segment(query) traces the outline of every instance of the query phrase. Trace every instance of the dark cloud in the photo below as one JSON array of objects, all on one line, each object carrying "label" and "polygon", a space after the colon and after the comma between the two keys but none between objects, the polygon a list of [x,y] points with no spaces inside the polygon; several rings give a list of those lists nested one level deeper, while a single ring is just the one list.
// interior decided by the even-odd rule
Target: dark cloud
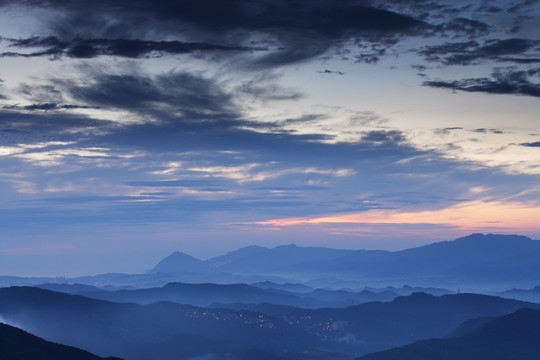
[{"label": "dark cloud", "polygon": [[44,50],[36,51],[28,53],[14,52],[5,52],[0,54],[2,57],[13,56],[29,57],[48,56],[55,58],[62,56],[77,58],[91,58],[104,55],[115,56],[130,58],[137,58],[147,56],[157,57],[166,54],[182,54],[198,52],[233,51],[243,51],[262,50],[259,48],[250,48],[239,46],[229,46],[206,43],[194,43],[175,41],[151,41],[132,39],[86,39],[76,38],[64,41],[54,36],[47,37],[35,37],[24,39],[9,39],[10,43],[10,47],[23,48],[44,48]]},{"label": "dark cloud", "polygon": [[513,5],[506,10],[509,12],[516,12],[525,9],[530,6],[535,4],[539,1],[537,0],[527,0],[525,1],[519,2]]},{"label": "dark cloud", "polygon": [[80,105],[63,104],[53,103],[36,103],[38,104],[24,105],[26,106],[14,105],[7,105],[3,106],[3,109],[8,110],[15,110],[36,111],[64,110],[81,109],[95,109],[100,107]]},{"label": "dark cloud", "polygon": [[500,130],[496,129],[495,129],[477,128],[470,131],[477,133],[488,133],[499,134],[503,134],[504,132]]},{"label": "dark cloud", "polygon": [[[226,32],[234,32],[239,30],[309,32],[321,34],[339,35],[351,31],[400,32],[419,25],[418,21],[403,15],[362,5],[352,0],[346,0],[338,2],[327,0],[261,0],[255,1],[233,0],[225,2],[218,0],[190,0],[178,1],[168,0],[152,3],[141,0],[133,1],[117,1],[112,3],[107,1],[97,1],[89,3],[85,1],[73,1],[68,3],[61,1],[50,1],[49,4],[76,13],[103,11],[113,14],[112,9],[128,15],[146,15],[146,21],[160,20],[164,23],[184,24],[195,30],[215,34]],[[139,19],[143,26],[145,20]]]},{"label": "dark cloud", "polygon": [[[372,41],[367,41],[357,40],[354,44],[359,50],[352,52],[352,58],[356,63],[360,63],[375,64],[383,57],[393,52],[390,49],[399,42],[399,39],[394,37],[395,38],[376,39],[372,39]],[[345,54],[342,54],[343,59],[348,57]],[[346,51],[341,51],[343,53]]]},{"label": "dark cloud", "polygon": [[[477,61],[486,60],[491,60],[522,63],[538,62],[537,53],[535,57],[530,57],[529,50],[533,50],[540,42],[535,40],[516,38],[502,40],[490,40],[481,45],[476,41],[446,43],[442,45],[427,47],[419,52],[427,61],[434,62],[439,62],[448,65],[468,65]],[[516,55],[520,55],[523,57],[512,57]]]},{"label": "dark cloud", "polygon": [[400,0],[396,1],[378,0],[373,1],[374,6],[390,9],[397,12],[410,14],[413,13],[419,18],[425,20],[431,17],[437,18],[450,16],[454,16],[459,13],[459,9],[455,6],[457,4],[446,1],[420,0]]},{"label": "dark cloud", "polygon": [[379,145],[392,145],[403,144],[406,140],[406,138],[402,132],[397,130],[390,130],[384,131],[377,130],[373,131],[364,132],[361,140],[364,142],[371,143]]},{"label": "dark cloud", "polygon": [[458,17],[450,20],[451,21],[434,26],[432,30],[435,34],[440,35],[451,34],[454,36],[462,36],[464,35],[470,38],[487,35],[491,31],[491,27],[487,24],[483,22],[462,17]]},{"label": "dark cloud", "polygon": [[3,89],[3,81],[4,83],[3,79],[0,79],[0,100],[3,100],[8,98],[1,92]]},{"label": "dark cloud", "polygon": [[328,74],[345,75],[345,73],[341,71],[338,71],[326,69],[322,71],[318,71],[318,73],[327,74]]},{"label": "dark cloud", "polygon": [[28,105],[5,105],[2,109],[13,111],[39,111],[85,109],[95,109],[127,111],[137,117],[139,121],[163,123],[172,122],[187,128],[228,128],[241,125],[253,129],[266,129],[283,127],[281,123],[269,124],[244,120],[242,114],[244,106],[251,106],[253,102],[297,101],[304,95],[295,89],[282,87],[276,84],[279,77],[270,73],[255,74],[251,79],[243,81],[238,85],[229,84],[217,77],[206,77],[197,72],[171,71],[155,75],[144,72],[133,63],[123,63],[117,68],[103,68],[89,64],[79,67],[79,76],[69,78],[51,78],[40,84],[21,83],[16,90],[32,104]]},{"label": "dark cloud", "polygon": [[[121,73],[111,71],[106,73],[101,69],[87,65],[82,70],[79,77],[70,79],[51,78],[44,84],[29,85],[23,82],[17,90],[33,104],[27,105],[6,105],[2,108],[11,114],[38,111],[45,113],[61,110],[86,109],[97,109],[119,111],[127,111],[140,122],[152,124],[131,127],[136,138],[143,140],[145,136],[154,133],[167,137],[177,131],[207,133],[213,131],[230,131],[234,128],[244,128],[247,132],[264,130],[282,134],[290,133],[302,141],[307,140],[314,141],[331,140],[332,136],[321,134],[295,136],[293,131],[284,130],[284,126],[294,122],[310,122],[323,115],[310,115],[295,119],[287,119],[270,123],[247,120],[242,115],[244,104],[255,101],[270,102],[287,100],[294,101],[302,97],[302,94],[293,89],[281,87],[275,84],[276,76],[265,74],[255,77],[236,86],[228,86],[216,78],[204,77],[200,74],[174,71],[151,76],[137,68],[124,67]],[[107,121],[100,132],[108,133],[111,129]],[[117,125],[125,131],[126,125],[118,121]],[[77,104],[67,104],[64,99],[69,99]],[[34,121],[34,117],[27,117],[26,123]],[[73,125],[66,124],[66,131]],[[169,133],[163,135],[159,129]]]},{"label": "dark cloud", "polygon": [[290,118],[283,121],[282,123],[287,124],[301,123],[305,123],[314,122],[319,120],[328,119],[329,116],[326,114],[309,114],[296,118]]},{"label": "dark cloud", "polygon": [[[504,131],[497,129],[493,128],[489,129],[485,128],[475,128],[477,129],[466,130],[468,131],[478,133],[483,133],[502,134],[505,132]],[[453,131],[458,130],[465,130],[465,128],[461,127],[449,127],[445,128],[435,129],[434,132],[435,133],[439,135],[446,135]]]},{"label": "dark cloud", "polygon": [[528,143],[524,143],[520,144],[520,145],[528,147],[540,147],[540,141],[536,142]]},{"label": "dark cloud", "polygon": [[275,84],[279,77],[273,74],[263,73],[253,77],[249,80],[245,81],[235,89],[234,93],[237,96],[241,94],[250,98],[250,99],[264,102],[277,101],[285,101],[298,100],[303,97],[303,94],[297,90],[292,88],[284,88]]},{"label": "dark cloud", "polygon": [[426,77],[427,76],[425,73],[425,72],[428,68],[427,66],[418,64],[415,64],[411,65],[411,68],[414,69],[418,71],[417,75],[422,77]]},{"label": "dark cloud", "polygon": [[[346,40],[359,38],[372,43],[385,39],[416,32],[426,24],[410,16],[374,7],[354,0],[333,1],[327,0],[258,0],[254,1],[232,0],[225,2],[218,0],[196,0],[147,2],[142,0],[126,1],[63,1],[45,0],[25,3],[59,10],[62,14],[48,24],[52,37],[24,39],[13,43],[20,47],[38,46],[46,49],[25,56],[66,56],[87,58],[99,55],[111,55],[127,57],[139,57],[160,52],[176,54],[197,51],[243,51],[258,48],[269,49],[268,55],[255,59],[252,66],[274,66],[293,63],[321,56],[332,47],[340,47]],[[165,39],[191,39],[187,42],[175,41],[155,41]],[[369,58],[364,55],[358,60],[374,62],[375,58]],[[3,55],[21,55],[18,51]]]},{"label": "dark cloud", "polygon": [[477,12],[495,13],[499,13],[505,10],[500,7],[494,6],[486,4],[480,4],[476,9]]},{"label": "dark cloud", "polygon": [[540,97],[540,83],[535,83],[530,81],[530,77],[537,76],[540,72],[540,68],[525,70],[517,70],[511,68],[509,69],[499,69],[494,71],[491,78],[471,78],[454,81],[444,81],[440,80],[423,82],[423,85],[438,88],[444,88],[453,90],[457,90],[469,92],[480,92],[492,94],[524,95],[529,96]]},{"label": "dark cloud", "polygon": [[501,57],[497,60],[499,60],[503,62],[511,62],[517,64],[525,64],[523,65],[529,64],[533,64],[540,63],[540,57],[517,58],[515,57]]},{"label": "dark cloud", "polygon": [[5,110],[0,111],[0,142],[4,145],[31,144],[52,141],[79,141],[85,138],[93,139],[93,135],[111,131],[117,127],[114,123],[110,121],[93,119],[83,115],[73,114],[70,112],[25,112]]},{"label": "dark cloud", "polygon": [[188,114],[200,120],[200,115],[213,115],[218,116],[222,115],[233,116],[235,109],[232,103],[232,95],[227,93],[214,80],[186,72],[173,72],[152,76],[134,71],[123,74],[114,74],[95,72],[88,74],[85,82],[61,80],[56,81],[56,86],[60,87],[73,98],[88,105],[111,109],[124,109],[144,115],[155,115],[159,121]]},{"label": "dark cloud", "polygon": [[462,130],[465,128],[461,127],[446,127],[448,128],[444,128],[436,129],[435,128],[434,133],[440,135],[446,135],[456,130]]}]

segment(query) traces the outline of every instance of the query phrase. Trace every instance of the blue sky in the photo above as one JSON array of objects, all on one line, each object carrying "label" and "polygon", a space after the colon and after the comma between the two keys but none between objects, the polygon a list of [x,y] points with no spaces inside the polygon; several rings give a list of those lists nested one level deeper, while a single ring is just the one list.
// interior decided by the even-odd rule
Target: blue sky
[{"label": "blue sky", "polygon": [[203,258],[248,245],[276,246],[282,244],[360,249],[401,249],[478,232],[517,233],[540,239],[540,39],[538,27],[540,4],[536,1],[261,1],[163,1],[155,4],[144,1],[38,1],[0,3],[0,196],[0,273],[6,275],[72,275],[113,271],[141,272],[175,249]]}]

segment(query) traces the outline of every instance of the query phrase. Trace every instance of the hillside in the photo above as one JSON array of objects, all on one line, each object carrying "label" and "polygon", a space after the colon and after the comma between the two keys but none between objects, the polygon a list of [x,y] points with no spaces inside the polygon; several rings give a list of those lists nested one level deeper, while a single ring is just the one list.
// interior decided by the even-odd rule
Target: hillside
[{"label": "hillside", "polygon": [[212,346],[231,352],[220,345],[230,342],[238,343],[236,356],[240,359],[254,359],[253,353],[240,357],[241,349],[253,349],[280,359],[287,358],[283,351],[289,354],[324,352],[328,358],[341,355],[362,354],[408,344],[418,340],[445,336],[463,322],[470,319],[504,315],[525,307],[540,309],[540,305],[486,295],[464,294],[437,296],[419,293],[397,298],[390,302],[372,302],[345,308],[301,309],[268,304],[246,309],[207,308],[168,302],[159,302],[149,305],[139,305],[131,303],[117,303],[26,287],[0,288],[0,316],[13,323],[19,324],[38,336],[45,336],[48,340],[81,347],[100,355],[111,354],[130,360],[148,360],[142,355],[141,348],[152,348],[164,344],[160,352],[161,360],[178,359],[179,350],[175,342],[167,339],[191,336],[201,340],[193,343],[204,345],[191,347],[191,357],[208,355],[207,349]]},{"label": "hillside", "polygon": [[[46,341],[25,331],[6,324],[0,323],[0,359],[5,360],[100,360],[104,360],[104,358],[94,355],[89,352],[73,347]],[[122,360],[118,358],[108,357],[107,360]]]},{"label": "hillside", "polygon": [[417,342],[406,346],[364,356],[358,359],[365,360],[431,360],[435,359],[442,360],[506,360],[510,359],[529,360],[536,360],[540,358],[540,311],[523,308],[509,315],[502,316],[487,322],[481,322],[477,328],[462,336],[445,339],[433,339]]}]

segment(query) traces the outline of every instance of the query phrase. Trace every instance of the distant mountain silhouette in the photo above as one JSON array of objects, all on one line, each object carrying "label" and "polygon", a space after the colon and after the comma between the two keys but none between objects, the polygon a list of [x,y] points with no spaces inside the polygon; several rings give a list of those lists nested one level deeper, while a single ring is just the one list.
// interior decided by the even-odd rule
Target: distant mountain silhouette
[{"label": "distant mountain silhouette", "polygon": [[131,302],[139,304],[149,304],[161,301],[170,301],[182,304],[189,304],[199,306],[206,306],[214,302],[229,303],[241,302],[252,303],[270,302],[280,304],[284,304],[296,306],[302,306],[305,302],[303,299],[288,292],[272,289],[262,289],[257,287],[244,284],[233,284],[227,285],[206,283],[200,284],[170,283],[162,287],[131,290],[103,291],[82,292],[77,294],[97,299],[126,303]]},{"label": "distant mountain silhouette", "polygon": [[150,272],[157,273],[170,273],[187,272],[201,270],[204,261],[202,261],[184,253],[178,251],[173,253],[164,259],[159,262]]},{"label": "distant mountain silhouette", "polygon": [[198,268],[201,273],[216,271],[238,274],[278,275],[287,278],[314,279],[327,279],[327,283],[332,283],[333,279],[340,282],[374,281],[381,283],[412,284],[422,286],[476,286],[480,284],[499,287],[510,284],[530,284],[538,281],[537,275],[540,271],[540,241],[517,235],[473,234],[453,241],[445,241],[410,249],[394,252],[378,250],[340,250],[325,248],[300,247],[293,245],[280,246],[270,249],[258,247],[248,247],[200,263],[193,260],[187,267],[187,256],[171,256],[163,261],[167,260],[168,267],[160,267],[164,273],[168,269],[176,271]]},{"label": "distant mountain silhouette", "polygon": [[531,289],[513,289],[498,293],[497,295],[502,297],[520,300],[533,302],[540,303],[540,286],[536,286]]},{"label": "distant mountain silhouette", "polygon": [[161,301],[168,301],[199,306],[214,306],[218,304],[223,307],[238,309],[252,309],[258,304],[264,303],[305,308],[342,307],[375,301],[390,301],[399,296],[406,296],[416,292],[423,292],[435,295],[451,294],[454,292],[440,288],[427,288],[406,286],[399,288],[390,286],[385,288],[366,288],[360,291],[346,290],[316,289],[305,285],[288,283],[282,284],[267,281],[249,285],[243,284],[217,284],[207,283],[197,284],[169,283],[162,287],[135,289],[106,290],[92,286],[77,284],[42,284],[35,287],[71,294],[80,295],[96,299],[127,303],[148,304]]},{"label": "distant mountain silhouette", "polygon": [[[0,286],[23,285],[27,286],[48,283],[77,283],[85,285],[99,285],[103,289],[133,287],[139,288],[158,287],[171,282],[232,284],[237,283],[260,283],[257,287],[297,292],[302,292],[301,287],[287,289],[283,286],[263,285],[267,281],[284,284],[301,283],[313,288],[349,288],[394,286],[398,288],[407,285],[420,288],[477,289],[488,292],[513,287],[526,288],[538,285],[540,269],[540,241],[516,235],[473,234],[453,241],[445,241],[400,251],[366,250],[341,250],[318,247],[301,247],[293,245],[280,246],[270,249],[258,246],[248,246],[226,254],[203,261],[179,252],[174,253],[157,264],[150,272],[142,274],[104,274],[93,276],[85,276],[71,279],[0,277]],[[401,295],[408,294],[387,289]],[[73,292],[69,290],[57,288],[62,291]]]},{"label": "distant mountain silhouette", "polygon": [[43,284],[36,285],[36,287],[49,290],[66,293],[71,294],[75,294],[80,292],[103,291],[103,289],[94,286],[81,284],[69,284],[63,283],[59,284],[55,283],[47,283]]},{"label": "distant mountain silhouette", "polygon": [[[336,273],[355,273],[362,277],[369,278],[400,279],[407,278],[426,279],[445,279],[452,278],[460,282],[478,283],[479,281],[490,280],[520,278],[534,279],[540,268],[540,242],[523,236],[512,235],[474,234],[451,241],[439,242],[424,246],[395,252],[383,252],[357,251],[335,261],[316,262],[295,267],[294,270],[331,272]],[[526,258],[530,261],[523,261],[520,257]]]},{"label": "distant mountain silhouette", "polygon": [[[280,246],[270,249],[264,249],[256,248],[256,251],[251,250],[247,252],[245,247],[237,251],[246,256],[240,256],[230,257],[231,254],[239,255],[235,252],[229,253],[228,257],[230,261],[228,261],[219,266],[215,266],[215,269],[228,272],[275,272],[280,273],[279,269],[290,267],[299,264],[316,261],[326,261],[336,259],[350,253],[352,250],[341,250],[328,248],[312,247],[299,247],[293,244]],[[210,264],[215,264],[215,258],[207,261]]]},{"label": "distant mountain silhouette", "polygon": [[447,289],[435,287],[422,287],[405,285],[401,287],[388,286],[383,288],[375,288],[367,287],[364,289],[373,292],[378,293],[385,292],[389,292],[397,294],[401,296],[407,296],[413,293],[418,292],[422,292],[433,295],[437,296],[453,294],[456,292]]},{"label": "distant mountain silhouette", "polygon": [[[46,341],[25,331],[6,324],[0,323],[0,359],[5,360],[99,360],[103,360],[104,358],[94,355],[89,352],[73,347]],[[122,359],[110,357],[107,360],[120,360]]]},{"label": "distant mountain silhouette", "polygon": [[151,272],[158,272],[171,273],[194,270],[236,272],[261,272],[272,271],[306,262],[330,260],[343,256],[352,252],[352,250],[340,250],[328,248],[308,247],[299,247],[292,244],[279,246],[271,249],[258,246],[252,246],[244,247],[221,256],[214,257],[204,261],[199,260],[180,252],[175,252],[170,255],[158,263]]},{"label": "distant mountain silhouette", "polygon": [[499,317],[486,322],[482,321],[476,328],[461,336],[444,339],[432,339],[417,342],[406,346],[364,356],[358,359],[365,360],[497,360],[517,359],[522,360],[540,360],[540,311],[523,308],[511,314]]},{"label": "distant mountain silhouette", "polygon": [[228,253],[224,255],[211,258],[205,261],[205,265],[210,269],[218,269],[223,266],[229,263],[240,259],[247,258],[251,257],[264,252],[268,251],[269,249],[265,247],[255,246],[247,246]]},{"label": "distant mountain silhouette", "polygon": [[263,282],[259,282],[251,284],[252,285],[263,289],[267,289],[271,288],[273,289],[286,291],[298,293],[308,293],[314,290],[314,288],[303,284],[297,283],[289,283],[279,284],[269,281],[265,281]]},{"label": "distant mountain silhouette", "polygon": [[[327,307],[343,307],[373,301],[391,301],[399,295],[389,290],[379,291],[373,291],[365,290],[358,292],[339,290],[313,289],[296,285],[281,286],[276,284],[272,287],[268,285],[273,283],[266,283],[267,287],[261,288],[256,286],[243,284],[231,284],[227,285],[206,283],[200,284],[170,283],[162,287],[130,290],[104,291],[95,290],[80,292],[76,294],[96,299],[127,303],[149,304],[161,301],[168,301],[199,306],[208,306],[216,303],[223,304],[235,304],[235,308],[242,308],[239,304],[250,304],[269,303],[289,306],[314,308]],[[297,288],[307,292],[293,292],[274,288]],[[243,307],[247,309],[252,307]]]}]

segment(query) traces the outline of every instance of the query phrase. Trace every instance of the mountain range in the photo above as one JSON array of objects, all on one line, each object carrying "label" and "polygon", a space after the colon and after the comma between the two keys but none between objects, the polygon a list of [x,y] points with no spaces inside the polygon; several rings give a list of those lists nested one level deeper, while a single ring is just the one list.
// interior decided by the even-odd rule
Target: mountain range
[{"label": "mountain range", "polygon": [[144,304],[149,304],[161,301],[168,301],[199,306],[222,306],[227,307],[234,303],[235,308],[250,308],[243,305],[267,303],[297,307],[317,308],[326,307],[342,307],[374,301],[389,301],[401,295],[409,295],[415,292],[424,292],[437,295],[453,293],[445,289],[412,287],[408,286],[400,288],[389,287],[382,289],[364,289],[360,291],[347,290],[315,289],[299,284],[276,284],[269,281],[258,285],[238,284],[219,284],[205,283],[199,284],[169,283],[161,287],[138,289],[105,290],[87,285],[73,284],[40,284],[35,287],[66,293],[85,296],[91,298],[116,302]]},{"label": "mountain range", "polygon": [[540,303],[540,286],[536,285],[534,288],[528,289],[516,289],[516,288],[497,293],[496,295],[507,298],[533,302]]},{"label": "mountain range", "polygon": [[535,285],[540,280],[537,275],[540,271],[540,241],[517,235],[474,234],[452,241],[445,241],[395,252],[378,250],[340,250],[324,248],[305,248],[292,245],[280,246],[270,249],[252,246],[235,251],[222,256],[202,261],[177,251],[161,261],[152,269],[150,273],[207,273],[224,272],[234,274],[255,274],[297,279],[305,282],[322,283],[321,279],[334,280],[341,284],[350,283],[412,284],[422,286],[439,286],[456,288],[462,286],[477,286],[482,283],[485,287],[498,288],[519,284]]},{"label": "mountain range", "polygon": [[105,274],[67,279],[63,278],[32,278],[0,277],[0,286],[23,285],[35,285],[47,283],[75,283],[112,289],[161,287],[170,282],[231,284],[238,283],[263,283],[267,281],[280,284],[299,284],[314,288],[339,288],[362,289],[369,287],[403,286],[408,285],[423,287],[439,287],[454,290],[463,289],[488,292],[499,292],[513,288],[531,288],[540,284],[540,241],[517,235],[474,234],[452,241],[445,241],[399,251],[367,250],[345,250],[287,245],[270,248],[249,246],[203,261],[177,251],[160,261],[148,272],[141,274]]},{"label": "mountain range", "polygon": [[83,348],[101,356],[113,355],[130,360],[145,360],[153,358],[148,354],[158,350],[160,360],[187,359],[192,357],[231,353],[239,359],[307,359],[311,358],[340,359],[409,344],[415,341],[445,336],[465,321],[480,317],[492,317],[507,314],[525,307],[540,310],[540,305],[491,296],[472,294],[460,294],[437,296],[421,293],[399,297],[389,302],[373,302],[342,308],[305,309],[266,304],[266,312],[220,308],[207,308],[162,301],[147,305],[112,302],[29,287],[0,288],[0,315],[7,323],[14,324],[47,340]]}]

